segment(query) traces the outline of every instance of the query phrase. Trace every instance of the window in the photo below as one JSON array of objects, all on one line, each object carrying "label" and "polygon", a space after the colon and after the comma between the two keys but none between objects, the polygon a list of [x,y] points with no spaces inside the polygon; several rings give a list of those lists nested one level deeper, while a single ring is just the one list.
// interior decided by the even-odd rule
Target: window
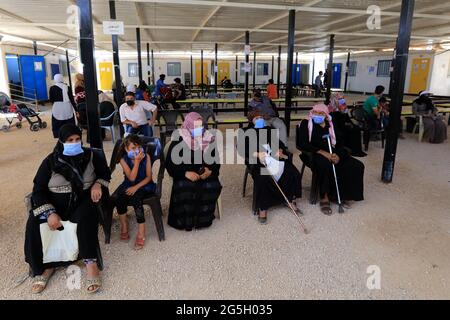
[{"label": "window", "polygon": [[64,76],[62,77],[66,77],[68,76],[67,67],[67,62],[64,60],[59,60],[59,65],[60,73]]},{"label": "window", "polygon": [[[240,76],[245,76],[244,65],[245,67],[245,62],[241,62],[240,65]],[[251,76],[253,73],[253,65],[250,61],[250,66],[251,66],[249,74]]]},{"label": "window", "polygon": [[128,77],[138,77],[138,63],[128,63]]},{"label": "window", "polygon": [[390,77],[390,71],[392,60],[379,60],[378,63],[377,73],[377,77]]},{"label": "window", "polygon": [[269,74],[269,64],[267,63],[257,63],[257,76],[268,76]]},{"label": "window", "polygon": [[350,61],[349,66],[349,75],[350,77],[354,77],[356,76],[357,66],[357,61]]},{"label": "window", "polygon": [[179,62],[168,62],[167,65],[167,75],[170,76],[181,76],[181,63]]}]

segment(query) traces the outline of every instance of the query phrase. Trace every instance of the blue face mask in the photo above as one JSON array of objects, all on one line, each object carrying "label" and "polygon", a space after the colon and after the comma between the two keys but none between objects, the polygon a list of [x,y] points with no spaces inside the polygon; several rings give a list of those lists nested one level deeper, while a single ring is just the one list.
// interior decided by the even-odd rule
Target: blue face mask
[{"label": "blue face mask", "polygon": [[204,128],[203,127],[197,127],[199,128],[194,128],[192,131],[191,129],[191,133],[194,138],[197,137],[202,136]]},{"label": "blue face mask", "polygon": [[259,129],[264,128],[265,126],[265,120],[262,118],[260,118],[256,120],[255,123],[254,128]]},{"label": "blue face mask", "polygon": [[81,142],[78,142],[74,143],[63,143],[64,150],[63,151],[63,155],[68,156],[75,156],[80,154],[84,152],[82,148],[82,146]]},{"label": "blue face mask", "polygon": [[127,154],[128,158],[133,159],[131,160],[135,159],[135,157],[140,153],[138,152],[143,152],[143,150],[140,146],[137,150],[131,150],[127,152]]},{"label": "blue face mask", "polygon": [[315,124],[322,124],[325,120],[325,116],[321,115],[313,115],[312,119]]}]

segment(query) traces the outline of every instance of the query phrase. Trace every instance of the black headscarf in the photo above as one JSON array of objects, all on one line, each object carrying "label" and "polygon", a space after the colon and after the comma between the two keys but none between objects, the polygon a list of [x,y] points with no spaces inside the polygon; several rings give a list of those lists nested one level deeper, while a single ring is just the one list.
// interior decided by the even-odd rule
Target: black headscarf
[{"label": "black headscarf", "polygon": [[417,104],[422,104],[426,106],[426,111],[434,111],[435,107],[433,102],[431,98],[428,95],[424,94],[421,92],[419,96],[414,102],[419,103]]},{"label": "black headscarf", "polygon": [[72,184],[72,192],[75,196],[79,196],[83,190],[84,181],[83,180],[83,174],[90,160],[91,153],[89,149],[83,148],[84,153],[74,156],[67,156],[63,154],[64,148],[64,144],[69,137],[73,135],[78,135],[82,138],[82,132],[76,125],[69,123],[61,127],[59,133],[59,138],[51,158],[52,171],[61,175]]}]

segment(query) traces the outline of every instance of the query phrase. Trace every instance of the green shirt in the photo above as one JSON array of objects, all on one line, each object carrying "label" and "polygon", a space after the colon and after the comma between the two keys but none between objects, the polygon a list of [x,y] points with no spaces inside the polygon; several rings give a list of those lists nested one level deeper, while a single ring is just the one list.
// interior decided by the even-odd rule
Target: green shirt
[{"label": "green shirt", "polygon": [[371,96],[369,96],[364,103],[363,107],[366,112],[367,112],[369,116],[374,116],[375,114],[373,110],[373,108],[375,108],[378,106],[379,102],[377,98],[373,95]]}]

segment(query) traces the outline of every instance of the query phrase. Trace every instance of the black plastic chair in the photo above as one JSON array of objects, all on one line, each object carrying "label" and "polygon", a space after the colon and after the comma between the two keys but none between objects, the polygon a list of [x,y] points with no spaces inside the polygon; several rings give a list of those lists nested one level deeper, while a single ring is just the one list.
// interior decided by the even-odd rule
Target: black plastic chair
[{"label": "black plastic chair", "polygon": [[[355,120],[357,124],[363,131],[363,143],[366,151],[368,151],[369,145],[370,140],[372,135],[379,135],[382,143],[382,148],[384,148],[385,140],[385,131],[380,124],[380,127],[376,129],[371,129],[369,123],[369,117],[362,107],[363,106],[354,106],[351,110],[351,118]],[[379,122],[382,124],[382,121],[376,120]]]},{"label": "black plastic chair", "polygon": [[111,132],[112,142],[115,143],[115,137],[116,139],[115,130],[115,118],[117,114],[117,112],[114,106],[115,105],[108,101],[103,101],[105,102],[100,103],[99,107],[100,111],[100,124],[102,129],[105,129],[110,131]]},{"label": "black plastic chair", "polygon": [[88,128],[87,111],[87,106],[85,102],[82,102],[77,105],[78,112],[79,116],[78,120],[78,124],[81,129],[86,129]]},{"label": "black plastic chair", "polygon": [[212,108],[208,106],[191,106],[189,110],[189,112],[195,112],[201,115],[203,119],[203,124],[206,130],[208,128],[210,118],[212,121],[212,127],[217,130],[218,122],[215,117],[214,112]]},{"label": "black plastic chair", "polygon": [[[162,110],[158,112],[158,116],[157,120],[159,124],[160,128],[160,136],[162,144],[165,145],[167,137],[170,137],[175,130],[176,130],[178,126],[177,123],[179,117],[184,122],[184,118],[183,113],[177,110]],[[164,124],[161,124],[161,117],[164,121]]]},{"label": "black plastic chair", "polygon": [[[151,209],[160,242],[161,241],[165,240],[165,234],[164,229],[162,208],[160,198],[161,200],[162,183],[164,176],[164,170],[165,170],[163,149],[159,138],[155,137],[148,137],[140,136],[144,145],[146,146],[146,152],[151,156],[152,168],[156,160],[160,160],[160,165],[157,177],[156,188],[155,193],[144,199],[142,204],[148,205]],[[105,223],[109,230],[105,232],[105,243],[109,243],[110,241],[113,210],[115,206],[117,195],[117,190],[111,195],[110,206],[106,209],[108,210],[105,216]],[[115,144],[111,158],[110,166],[111,172],[114,172],[116,165],[116,158],[122,141],[120,138]]]}]

